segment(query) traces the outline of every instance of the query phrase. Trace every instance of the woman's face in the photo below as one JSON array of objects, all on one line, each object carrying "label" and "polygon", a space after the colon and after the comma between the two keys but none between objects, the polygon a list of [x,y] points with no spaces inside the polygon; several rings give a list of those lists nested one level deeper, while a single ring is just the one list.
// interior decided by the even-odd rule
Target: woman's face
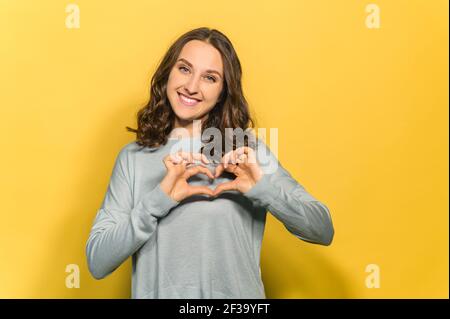
[{"label": "woman's face", "polygon": [[172,108],[176,116],[176,120],[175,127],[184,127],[192,125],[193,120],[201,120],[206,118],[208,113],[216,104],[223,87],[223,66],[220,52],[210,44],[197,40],[191,40],[185,44],[175,64],[170,73],[167,85],[167,95]]}]

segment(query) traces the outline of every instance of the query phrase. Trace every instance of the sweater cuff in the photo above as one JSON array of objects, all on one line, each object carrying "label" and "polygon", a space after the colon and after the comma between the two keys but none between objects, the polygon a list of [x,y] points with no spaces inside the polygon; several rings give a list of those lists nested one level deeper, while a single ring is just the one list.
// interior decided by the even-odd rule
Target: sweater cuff
[{"label": "sweater cuff", "polygon": [[263,174],[260,180],[248,191],[242,194],[245,196],[257,205],[266,208],[269,206],[278,195],[278,191],[277,189],[270,180],[271,174]]},{"label": "sweater cuff", "polygon": [[169,211],[173,207],[179,204],[179,202],[174,200],[162,190],[159,183],[158,183],[154,189],[145,195],[142,200],[142,203],[146,211],[157,218],[161,218],[165,216]]}]

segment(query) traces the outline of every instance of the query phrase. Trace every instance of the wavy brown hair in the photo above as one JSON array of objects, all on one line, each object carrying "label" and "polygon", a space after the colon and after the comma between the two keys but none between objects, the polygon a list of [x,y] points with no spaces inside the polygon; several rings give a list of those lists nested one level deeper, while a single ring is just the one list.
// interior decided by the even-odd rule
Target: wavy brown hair
[{"label": "wavy brown hair", "polygon": [[[168,137],[174,127],[175,116],[167,96],[166,91],[169,75],[184,45],[191,40],[199,40],[211,44],[220,52],[222,58],[224,71],[224,83],[222,91],[216,104],[209,112],[206,120],[202,121],[201,132],[210,127],[218,128],[222,135],[222,155],[224,154],[225,144],[225,128],[240,128],[244,131],[254,127],[255,121],[251,118],[247,101],[244,96],[241,83],[242,71],[240,62],[231,42],[225,35],[218,30],[202,27],[190,31],[180,36],[170,47],[160,63],[151,79],[150,98],[148,102],[137,114],[137,130],[126,126],[127,130],[136,133],[136,144],[152,148],[167,144]],[[233,139],[233,150],[237,147]],[[206,142],[210,142],[213,137],[209,137]],[[249,145],[246,140],[244,145]]]}]

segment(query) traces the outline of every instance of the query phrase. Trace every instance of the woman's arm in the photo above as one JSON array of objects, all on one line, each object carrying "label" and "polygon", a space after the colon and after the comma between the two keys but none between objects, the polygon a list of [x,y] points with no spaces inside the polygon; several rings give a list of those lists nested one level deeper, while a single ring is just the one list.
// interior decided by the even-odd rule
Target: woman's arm
[{"label": "woman's arm", "polygon": [[258,139],[257,157],[264,174],[260,180],[248,191],[244,195],[254,202],[254,204],[265,208],[271,212],[275,217],[283,223],[287,230],[300,239],[309,242],[327,246],[331,244],[334,236],[334,230],[330,213],[328,207],[316,199],[310,194],[283,168],[281,164],[268,147],[262,141]]},{"label": "woman's arm", "polygon": [[171,208],[179,204],[162,191],[159,184],[147,194],[133,207],[132,192],[129,173],[131,169],[128,164],[128,152],[125,146],[119,153],[115,163],[109,185],[101,207],[98,211],[86,245],[86,255],[90,272],[97,279],[101,279],[107,276],[122,264],[129,256],[133,254],[153,235],[157,225],[157,220],[167,214]]}]

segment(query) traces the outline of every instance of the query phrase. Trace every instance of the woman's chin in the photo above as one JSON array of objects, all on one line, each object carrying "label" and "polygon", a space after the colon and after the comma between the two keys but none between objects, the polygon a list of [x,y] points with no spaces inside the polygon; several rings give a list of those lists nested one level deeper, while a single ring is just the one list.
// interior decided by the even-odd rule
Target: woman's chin
[{"label": "woman's chin", "polygon": [[192,114],[187,114],[183,112],[177,112],[175,113],[178,120],[180,122],[184,124],[189,124],[193,122],[193,121],[197,119],[197,116],[196,116]]},{"label": "woman's chin", "polygon": [[174,112],[178,119],[182,121],[192,121],[200,118],[198,110],[193,110],[179,109],[175,109]]}]

